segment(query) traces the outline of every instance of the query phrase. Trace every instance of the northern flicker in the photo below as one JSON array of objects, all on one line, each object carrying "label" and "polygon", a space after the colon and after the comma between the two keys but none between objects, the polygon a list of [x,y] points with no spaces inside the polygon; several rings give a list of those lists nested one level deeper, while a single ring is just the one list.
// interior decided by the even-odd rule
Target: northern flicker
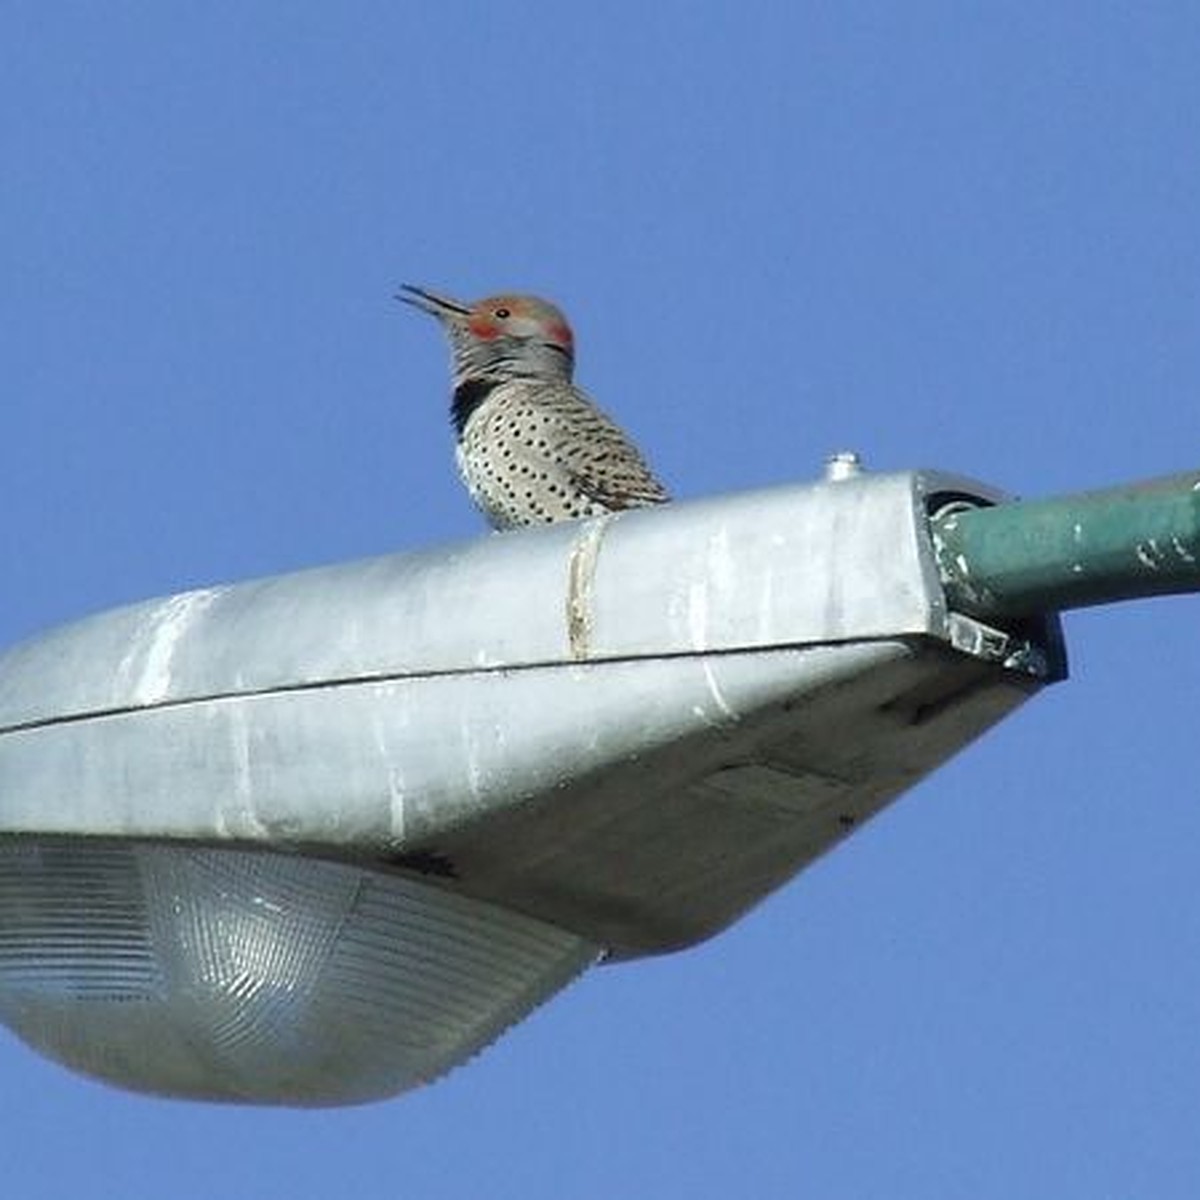
[{"label": "northern flicker", "polygon": [[460,474],[473,500],[496,530],[561,521],[661,503],[669,497],[631,441],[573,382],[574,338],[563,313],[551,303],[530,295],[496,294],[468,305],[408,284],[397,298],[439,319],[449,339],[452,353],[451,420],[457,436],[456,456]]}]

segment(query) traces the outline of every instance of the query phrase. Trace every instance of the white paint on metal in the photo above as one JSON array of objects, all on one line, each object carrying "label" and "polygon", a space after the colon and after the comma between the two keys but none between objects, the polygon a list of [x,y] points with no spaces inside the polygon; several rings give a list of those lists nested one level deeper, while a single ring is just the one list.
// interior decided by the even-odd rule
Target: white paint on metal
[{"label": "white paint on metal", "polygon": [[1136,556],[1141,564],[1151,570],[1158,570],[1161,562],[1161,554],[1156,539],[1151,539],[1146,542],[1138,544],[1135,549]]},{"label": "white paint on metal", "polygon": [[738,715],[724,695],[715,673],[712,657],[706,656],[701,661],[702,670],[711,700],[721,714],[729,720],[736,720]]},{"label": "white paint on metal", "polygon": [[382,708],[376,708],[371,711],[370,730],[374,750],[386,773],[386,790],[388,799],[389,833],[392,839],[398,843],[403,842],[407,831],[407,801],[404,762],[404,755],[393,754],[387,732],[392,722],[408,726],[407,714],[404,708],[397,706],[395,712],[387,712]]},{"label": "white paint on metal", "polygon": [[211,588],[184,593],[167,598],[147,614],[140,634],[131,641],[128,651],[118,665],[117,678],[128,689],[130,701],[136,705],[147,706],[157,703],[169,695],[172,679],[172,663],[177,648],[195,619],[206,610],[225,589]]},{"label": "white paint on metal", "polygon": [[255,809],[257,795],[264,790],[256,787],[251,748],[251,728],[258,725],[244,703],[236,700],[218,703],[227,739],[229,766],[226,787],[221,795],[215,798],[215,820],[221,836],[263,837],[269,834],[269,826],[260,819]]},{"label": "white paint on metal", "polygon": [[405,839],[407,827],[406,796],[403,771],[400,765],[394,761],[387,767],[387,784],[390,819],[389,833],[397,843],[402,843]]},{"label": "white paint on metal", "polygon": [[479,748],[473,725],[473,713],[463,711],[460,721],[460,730],[462,741],[462,771],[465,776],[466,789],[470,801],[476,805],[481,801],[486,783],[486,770],[480,759]]}]

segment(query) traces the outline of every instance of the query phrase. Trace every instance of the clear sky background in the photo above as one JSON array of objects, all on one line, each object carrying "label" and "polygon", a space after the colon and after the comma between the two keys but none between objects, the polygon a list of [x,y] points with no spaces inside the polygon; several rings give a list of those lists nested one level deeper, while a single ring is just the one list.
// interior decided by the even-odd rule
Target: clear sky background
[{"label": "clear sky background", "polygon": [[[134,598],[473,536],[483,529],[452,471],[445,351],[434,325],[389,298],[402,280],[470,297],[499,289],[540,290],[568,308],[580,342],[580,379],[634,434],[679,497],[814,477],[828,452],[853,447],[873,469],[939,466],[1034,496],[1197,467],[1200,451],[1200,7],[1185,3],[384,3],[7,3],[0,8],[0,642]],[[1200,1196],[1200,853],[1195,717],[1200,668],[1196,600],[1175,598],[1069,616],[1072,680],[1046,692],[720,938],[684,955],[593,972],[472,1064],[425,1091],[364,1108],[307,1112],[218,1107],[129,1096],[72,1075],[0,1035],[0,1189],[7,1198],[474,1197],[1172,1198]]]}]

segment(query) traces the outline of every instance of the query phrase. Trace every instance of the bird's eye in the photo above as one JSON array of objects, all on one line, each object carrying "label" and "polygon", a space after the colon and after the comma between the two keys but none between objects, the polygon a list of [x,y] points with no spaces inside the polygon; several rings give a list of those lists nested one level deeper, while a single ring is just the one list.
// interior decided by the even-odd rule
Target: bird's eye
[{"label": "bird's eye", "polygon": [[498,319],[504,320],[511,316],[511,311],[507,308],[501,307],[494,310],[494,316]]}]

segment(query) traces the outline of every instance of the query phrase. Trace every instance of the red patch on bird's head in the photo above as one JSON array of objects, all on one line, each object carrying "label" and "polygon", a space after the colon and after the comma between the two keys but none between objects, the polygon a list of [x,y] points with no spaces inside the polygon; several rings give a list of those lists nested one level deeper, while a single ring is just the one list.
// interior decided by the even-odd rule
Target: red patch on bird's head
[{"label": "red patch on bird's head", "polygon": [[492,340],[499,336],[502,331],[500,326],[490,313],[484,312],[472,315],[468,322],[468,328],[473,335],[482,340]]},{"label": "red patch on bird's head", "polygon": [[550,338],[557,344],[567,347],[573,347],[573,332],[565,322],[552,322],[546,330]]},{"label": "red patch on bird's head", "polygon": [[479,340],[490,341],[509,336],[521,339],[543,340],[561,347],[569,352],[573,352],[573,336],[564,316],[554,305],[537,297],[507,293],[488,297],[475,303],[465,324],[472,336]]},{"label": "red patch on bird's head", "polygon": [[503,335],[509,327],[508,323],[512,317],[524,313],[526,306],[522,297],[514,295],[500,294],[490,296],[474,303],[467,325],[470,331],[477,338],[487,341],[493,340]]}]

